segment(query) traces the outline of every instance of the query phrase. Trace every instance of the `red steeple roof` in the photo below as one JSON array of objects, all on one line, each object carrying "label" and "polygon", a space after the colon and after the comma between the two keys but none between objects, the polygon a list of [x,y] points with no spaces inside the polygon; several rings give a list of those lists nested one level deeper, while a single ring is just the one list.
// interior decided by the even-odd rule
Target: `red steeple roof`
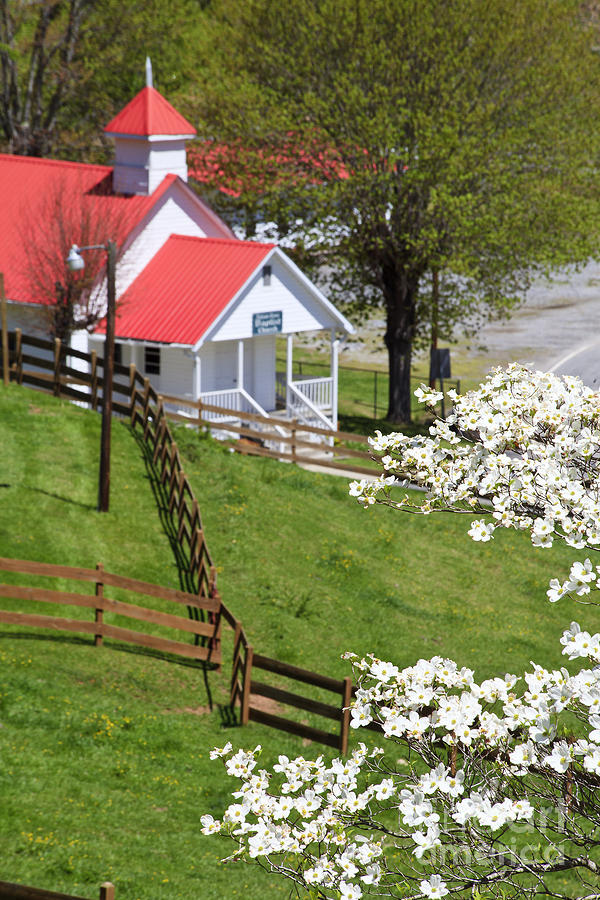
[{"label": "red steeple roof", "polygon": [[138,136],[163,135],[196,135],[196,129],[153,87],[145,86],[104,129],[105,133],[114,134],[122,134]]}]

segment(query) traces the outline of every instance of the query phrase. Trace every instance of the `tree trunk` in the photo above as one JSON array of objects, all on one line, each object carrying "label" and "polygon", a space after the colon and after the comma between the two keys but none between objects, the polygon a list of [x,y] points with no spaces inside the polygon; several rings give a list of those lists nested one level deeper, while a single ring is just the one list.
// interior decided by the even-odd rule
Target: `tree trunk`
[{"label": "tree trunk", "polygon": [[415,326],[415,305],[418,282],[418,276],[408,276],[404,273],[389,273],[385,286],[387,328],[385,335],[385,343],[388,351],[389,387],[387,419],[394,423],[403,424],[411,422],[411,386],[410,382],[412,349]]}]

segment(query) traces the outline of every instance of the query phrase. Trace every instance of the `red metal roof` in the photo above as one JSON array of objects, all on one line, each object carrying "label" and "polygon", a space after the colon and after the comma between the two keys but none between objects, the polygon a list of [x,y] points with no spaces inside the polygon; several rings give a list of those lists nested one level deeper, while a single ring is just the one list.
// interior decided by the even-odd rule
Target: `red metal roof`
[{"label": "red metal roof", "polygon": [[[33,243],[47,248],[47,252],[65,256],[71,243],[102,242],[110,238],[120,243],[151,208],[177,177],[169,174],[151,196],[112,194],[112,167],[27,157],[0,155],[0,193],[2,214],[0,218],[0,271],[4,272],[6,297],[11,300],[29,303],[44,303],[43,299],[35,295],[30,275],[31,263],[28,247]],[[97,225],[98,237],[91,241],[78,232],[86,220],[103,223],[106,234]],[[60,205],[60,221],[49,219]]]},{"label": "red metal roof", "polygon": [[[116,320],[116,336],[121,339],[134,339],[147,341],[194,345],[223,311],[275,246],[271,244],[172,235],[122,296],[118,304]],[[102,334],[105,329],[103,321],[96,330]]]},{"label": "red metal roof", "polygon": [[106,134],[123,134],[135,136],[166,135],[196,135],[196,130],[155,88],[147,86],[140,91],[104,129]]}]

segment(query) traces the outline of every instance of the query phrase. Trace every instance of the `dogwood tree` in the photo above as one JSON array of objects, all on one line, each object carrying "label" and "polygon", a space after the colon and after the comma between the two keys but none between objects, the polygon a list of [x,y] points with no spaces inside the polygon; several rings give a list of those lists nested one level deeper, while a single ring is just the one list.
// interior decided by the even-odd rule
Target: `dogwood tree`
[{"label": "dogwood tree", "polygon": [[[235,799],[219,821],[206,814],[202,819],[203,832],[227,834],[237,844],[232,856],[251,859],[295,882],[302,896],[348,900],[365,896],[411,897],[525,897],[600,898],[600,637],[572,622],[559,641],[570,665],[549,670],[535,663],[524,673],[478,680],[472,670],[438,656],[402,669],[373,655],[361,660],[349,653],[358,683],[351,711],[353,728],[376,728],[384,746],[372,749],[362,742],[349,758],[332,761],[280,758],[270,772],[259,767],[260,749],[233,752],[230,744],[212,754],[223,758],[228,772],[236,781]],[[371,441],[385,472],[376,482],[354,481],[349,491],[368,509],[379,503],[428,515],[438,510],[476,513],[468,533],[475,541],[491,541],[497,528],[527,529],[536,548],[548,548],[558,539],[579,550],[600,548],[600,397],[573,378],[559,378],[515,366],[494,372],[480,389],[463,397],[452,396],[454,410],[446,420],[434,423],[429,438],[379,434]],[[567,595],[582,602],[592,603],[600,571],[588,558],[549,583],[548,599],[554,603]],[[409,481],[426,488],[420,503],[401,491]],[[435,391],[420,389],[420,397],[433,404],[439,399]]]}]

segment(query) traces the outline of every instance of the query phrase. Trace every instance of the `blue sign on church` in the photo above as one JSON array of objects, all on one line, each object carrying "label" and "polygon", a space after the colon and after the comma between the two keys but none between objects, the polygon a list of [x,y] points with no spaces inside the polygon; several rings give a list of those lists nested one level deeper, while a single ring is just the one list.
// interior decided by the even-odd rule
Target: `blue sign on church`
[{"label": "blue sign on church", "polygon": [[262,312],[253,314],[252,319],[252,331],[253,335],[263,335],[268,334],[281,333],[282,329],[282,311],[271,311],[269,312]]}]

